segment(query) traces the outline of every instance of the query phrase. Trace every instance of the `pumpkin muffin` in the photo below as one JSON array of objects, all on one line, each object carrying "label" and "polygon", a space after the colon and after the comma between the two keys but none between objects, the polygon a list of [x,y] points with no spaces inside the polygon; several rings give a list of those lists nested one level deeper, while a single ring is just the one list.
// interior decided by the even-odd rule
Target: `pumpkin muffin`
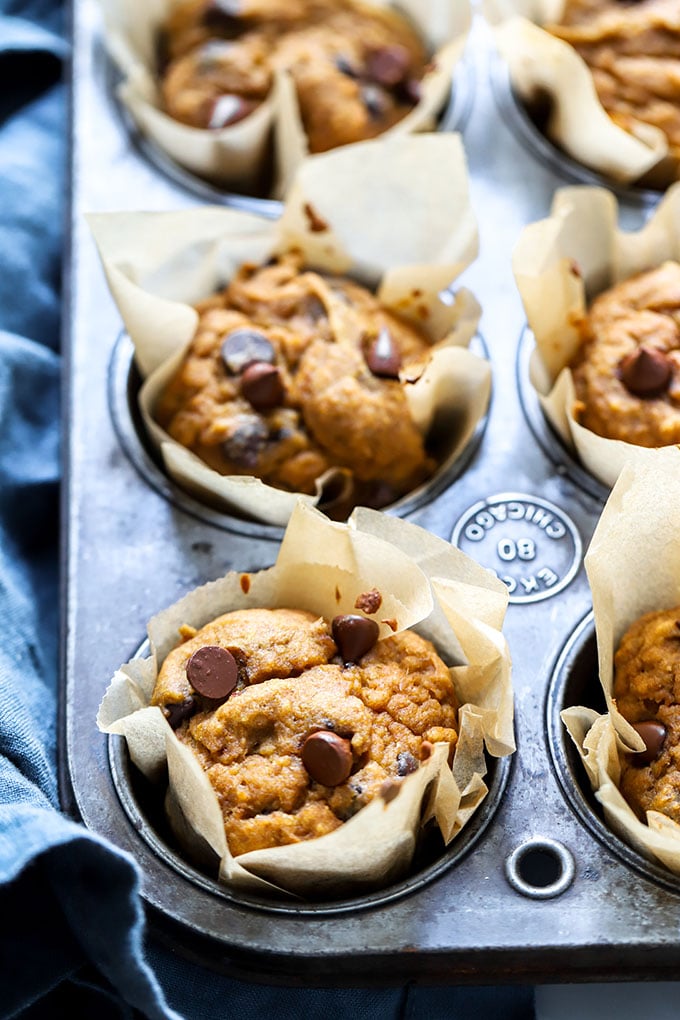
[{"label": "pumpkin muffin", "polygon": [[342,469],[353,485],[353,501],[380,508],[416,487],[433,472],[437,464],[427,452],[423,435],[411,417],[401,370],[416,378],[422,373],[431,345],[416,327],[383,308],[371,292],[351,281],[303,269],[300,255],[290,252],[264,266],[244,265],[223,292],[197,306],[200,317],[197,331],[180,367],[157,401],[153,416],[169,435],[222,475],[250,475],[283,490],[314,495],[317,480],[332,468]]},{"label": "pumpkin muffin", "polygon": [[560,23],[545,25],[546,30],[573,46],[589,67],[600,102],[611,118],[622,129],[629,131],[636,121],[656,127],[666,135],[675,178],[680,175],[680,8],[676,0],[646,0],[627,2],[620,0],[566,0]]},{"label": "pumpkin muffin", "polygon": [[391,10],[353,0],[188,0],[177,7],[162,29],[159,45],[159,69],[164,107],[169,115],[185,124],[204,129],[220,129],[244,119],[268,96],[278,72],[290,73],[297,93],[301,117],[311,152],[322,152],[341,145],[376,137],[402,119],[420,99],[420,82],[426,70],[427,57],[421,41],[403,16]]},{"label": "pumpkin muffin", "polygon": [[452,751],[457,739],[457,702],[450,673],[430,642],[407,630],[378,641],[379,624],[361,614],[338,616],[331,623],[308,612],[283,608],[240,610],[223,615],[198,631],[182,628],[183,642],[166,657],[158,676],[151,704],[160,706],[179,739],[192,749],[214,788],[222,810],[229,847],[234,856],[256,849],[285,845],[321,836],[339,827],[378,794],[388,799],[396,792],[400,779],[417,769],[435,742],[448,742]]},{"label": "pumpkin muffin", "polygon": [[580,325],[583,338],[582,347],[571,365],[577,397],[574,415],[579,423],[599,435],[646,447],[660,447],[680,442],[680,263],[666,262],[657,268],[637,275],[616,285],[599,296]]},{"label": "pumpkin muffin", "polygon": [[680,606],[672,609],[648,613],[636,621],[623,637],[615,657],[614,695],[619,711],[637,729],[645,744],[645,751],[622,755],[620,788],[624,796],[640,819],[645,820],[647,811],[659,811],[680,824]]}]

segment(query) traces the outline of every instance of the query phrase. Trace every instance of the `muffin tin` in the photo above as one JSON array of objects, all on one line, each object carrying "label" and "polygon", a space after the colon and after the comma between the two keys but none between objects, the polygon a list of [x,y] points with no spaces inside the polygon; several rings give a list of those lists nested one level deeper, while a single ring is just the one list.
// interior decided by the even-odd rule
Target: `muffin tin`
[{"label": "muffin tin", "polygon": [[[671,977],[677,959],[680,882],[621,843],[604,827],[558,717],[562,706],[598,697],[588,586],[581,563],[607,491],[587,476],[547,427],[526,376],[529,341],[509,259],[522,226],[548,214],[553,191],[573,178],[558,162],[540,160],[498,96],[496,59],[483,24],[475,24],[455,88],[474,98],[468,117],[446,126],[462,128],[470,169],[472,204],[480,226],[480,256],[461,278],[484,308],[481,327],[492,364],[494,391],[488,419],[453,476],[400,513],[448,541],[454,534],[464,549],[514,584],[504,630],[514,659],[517,753],[490,771],[490,793],[478,816],[448,850],[427,845],[407,880],[373,896],[329,903],[293,905],[234,896],[178,857],[165,830],[157,801],[130,765],[123,744],[98,733],[94,720],[105,686],[116,667],[142,646],[146,620],[190,589],[231,569],[253,571],[274,562],[281,530],[241,520],[204,507],[167,480],[140,438],[131,397],[136,386],[129,347],[104,279],[83,214],[94,210],[186,208],[205,200],[203,185],[164,171],[132,137],[112,95],[96,0],[73,4],[73,83],[70,247],[66,289],[63,681],[60,726],[62,803],[88,826],[129,852],[139,864],[151,930],[178,952],[243,979],[320,984],[531,982]],[[650,207],[649,195],[632,193],[621,198],[621,226],[640,227]],[[247,199],[219,196],[226,202],[247,205]]]}]

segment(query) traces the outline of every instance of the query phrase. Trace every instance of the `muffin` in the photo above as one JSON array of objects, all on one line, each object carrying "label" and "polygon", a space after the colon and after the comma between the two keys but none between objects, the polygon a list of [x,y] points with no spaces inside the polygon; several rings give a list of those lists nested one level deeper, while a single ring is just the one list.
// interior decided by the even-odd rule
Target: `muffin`
[{"label": "muffin", "polygon": [[289,72],[295,85],[302,122],[311,152],[318,152],[376,136],[403,119],[420,99],[420,83],[428,61],[424,45],[406,19],[394,10],[349,0],[249,0],[240,4],[216,0],[188,0],[174,8],[160,31],[160,76],[164,110],[173,118],[190,126],[203,129],[221,129],[248,116],[270,94],[277,72]]},{"label": "muffin", "polygon": [[103,0],[107,49],[122,75],[116,93],[149,146],[149,155],[157,148],[183,168],[223,189],[282,199],[301,163],[312,153],[381,135],[400,136],[433,131],[451,95],[454,72],[463,52],[471,20],[470,0],[446,0],[433,6],[414,0],[363,2],[359,0],[243,0],[238,4],[221,0],[159,0],[152,4],[135,4],[130,0]]},{"label": "muffin", "polygon": [[399,518],[360,508],[347,524],[337,524],[298,500],[273,567],[245,574],[233,571],[190,592],[148,622],[151,655],[125,664],[115,673],[96,719],[101,730],[125,736],[131,759],[163,801],[180,852],[232,887],[271,893],[271,886],[312,897],[380,888],[406,873],[422,835],[438,829],[444,847],[458,834],[486,797],[487,754],[500,758],[514,751],[510,657],[501,629],[508,597],[505,585],[450,544]]},{"label": "muffin", "polygon": [[680,198],[680,184],[673,185],[640,230],[622,230],[618,224],[618,205],[612,193],[605,188],[577,187],[559,189],[554,196],[550,217],[525,227],[513,252],[513,270],[535,344],[529,364],[529,377],[546,418],[564,444],[595,479],[611,487],[626,464],[648,458],[652,450],[680,442],[678,371],[680,352],[680,243],[676,227]]},{"label": "muffin", "polygon": [[622,753],[620,790],[639,818],[644,821],[648,811],[657,811],[680,823],[680,606],[668,610],[650,612],[635,621],[623,636],[615,656],[614,697],[619,712],[632,725],[645,744],[644,751]]},{"label": "muffin", "polygon": [[[680,448],[672,446],[646,451],[646,457],[627,463],[615,484],[600,517],[584,561],[592,594],[600,683],[607,711],[597,712],[589,704],[566,708],[560,714],[577,748],[608,827],[644,857],[653,858],[680,875],[680,820],[678,775],[680,720],[680,541]],[[574,659],[569,669],[581,670]]]},{"label": "muffin", "polygon": [[426,451],[424,436],[412,418],[400,372],[413,379],[422,373],[430,345],[422,332],[380,303],[369,290],[345,278],[305,270],[300,252],[289,252],[261,266],[245,264],[221,293],[198,305],[199,327],[177,371],[161,394],[153,414],[165,432],[222,475],[254,475],[273,487],[313,495],[318,481],[332,468],[341,468],[353,480],[352,501],[380,507],[412,489],[431,474],[437,462]]},{"label": "muffin", "polygon": [[[215,791],[223,814],[228,844],[233,855],[320,837],[338,828],[378,795],[396,795],[398,781],[418,769],[421,758],[429,758],[434,742],[446,742],[452,753],[457,739],[457,701],[450,673],[430,642],[409,630],[378,640],[379,624],[360,614],[339,615],[330,622],[312,613],[282,608],[272,610],[256,608],[227,613],[192,634],[190,628],[183,631],[185,640],[164,659],[150,704],[160,706],[180,740],[194,752]],[[376,612],[381,596],[372,594]]]},{"label": "muffin", "polygon": [[667,138],[669,156],[677,179],[680,169],[680,12],[676,0],[646,0],[624,3],[619,0],[566,0],[559,22],[543,25],[547,31],[571,45],[590,68],[599,100],[613,121],[628,132],[641,122],[659,129]]},{"label": "muffin", "polygon": [[680,121],[677,115],[679,30],[675,0],[642,0],[638,2],[606,0],[483,0],[487,15],[494,24],[494,37],[508,68],[512,86],[539,131],[582,166],[621,184],[638,184],[654,188],[665,188],[678,178],[678,149]]},{"label": "muffin", "polygon": [[582,346],[571,365],[577,399],[574,409],[574,417],[578,423],[601,436],[647,447],[658,447],[680,442],[680,263],[666,262],[659,267],[629,278],[600,294],[581,323]]}]

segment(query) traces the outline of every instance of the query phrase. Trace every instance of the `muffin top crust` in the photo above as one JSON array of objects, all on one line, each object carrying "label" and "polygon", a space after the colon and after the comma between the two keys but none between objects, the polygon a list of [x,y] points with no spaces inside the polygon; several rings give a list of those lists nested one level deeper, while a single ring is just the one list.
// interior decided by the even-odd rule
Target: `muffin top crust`
[{"label": "muffin top crust", "polygon": [[[167,656],[159,672],[152,703],[161,707],[180,740],[192,749],[214,788],[223,814],[231,854],[314,838],[335,830],[378,794],[390,798],[401,778],[415,771],[437,741],[456,745],[458,704],[449,671],[430,642],[409,630],[378,640],[378,624],[362,615],[336,617],[331,623],[308,612],[286,609],[247,609],[223,615],[197,632],[184,631],[185,640]],[[220,669],[233,656],[235,671],[225,683]]]},{"label": "muffin top crust", "polygon": [[546,30],[573,46],[591,69],[596,90],[601,103],[614,122],[628,132],[637,121],[659,128],[667,136],[673,177],[680,177],[680,8],[675,0],[641,0],[637,3],[618,0],[566,0],[560,23],[545,25]]},{"label": "muffin top crust", "polygon": [[637,729],[645,744],[647,750],[622,756],[620,790],[639,818],[644,821],[648,810],[658,811],[680,823],[680,606],[667,610],[650,612],[634,622],[623,637],[615,656],[614,698],[621,714]]},{"label": "muffin top crust", "polygon": [[583,343],[571,366],[577,397],[574,415],[579,423],[599,435],[647,447],[659,447],[680,442],[680,265],[675,262],[666,262],[657,268],[634,276],[603,292],[593,303],[587,315],[580,324]]},{"label": "muffin top crust", "polygon": [[170,116],[191,126],[210,129],[222,128],[244,119],[270,94],[277,72],[289,72],[297,93],[301,117],[311,152],[321,152],[342,145],[375,137],[402,119],[420,99],[420,83],[428,62],[422,43],[404,17],[396,11],[353,0],[188,0],[175,8],[161,30],[159,67],[164,107]]},{"label": "muffin top crust", "polygon": [[264,266],[244,265],[221,293],[196,306],[200,316],[197,331],[180,366],[158,399],[153,415],[170,436],[222,475],[252,475],[277,488],[314,495],[318,479],[331,468],[342,469],[354,484],[353,501],[380,508],[424,481],[436,466],[413,419],[399,374],[402,367],[417,377],[424,369],[430,349],[429,341],[416,327],[380,305],[374,294],[350,280],[303,269],[301,254],[291,251]]}]

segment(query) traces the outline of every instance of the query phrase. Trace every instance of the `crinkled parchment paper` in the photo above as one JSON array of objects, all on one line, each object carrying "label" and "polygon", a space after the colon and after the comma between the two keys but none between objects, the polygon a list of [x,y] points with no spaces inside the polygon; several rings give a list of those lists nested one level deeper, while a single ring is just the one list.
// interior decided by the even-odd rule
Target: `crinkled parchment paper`
[{"label": "crinkled parchment paper", "polygon": [[222,288],[244,261],[263,262],[277,251],[300,248],[309,267],[349,275],[373,288],[385,306],[414,321],[434,344],[424,373],[405,389],[414,419],[425,435],[438,436],[446,450],[442,471],[461,453],[487,409],[491,384],[489,363],[466,349],[477,328],[480,309],[472,294],[461,288],[448,304],[439,295],[477,255],[477,227],[469,203],[466,161],[458,135],[432,134],[371,141],[310,158],[301,166],[279,221],[275,222],[235,210],[207,207],[178,212],[96,214],[89,218],[114,298],[135,347],[137,364],[146,380],[139,397],[142,414],[151,438],[160,449],[169,474],[191,491],[237,513],[279,525],[285,524],[298,497],[248,476],[222,476],[173,439],[152,419],[157,396],[176,371],[194,334],[199,315],[190,305]]},{"label": "crinkled parchment paper", "polygon": [[[219,880],[239,888],[266,889],[268,883],[295,894],[335,894],[379,887],[403,875],[409,866],[420,827],[434,818],[447,844],[461,829],[486,796],[484,747],[493,756],[509,755],[514,749],[510,655],[501,628],[507,604],[507,588],[493,575],[446,542],[405,521],[361,508],[344,524],[336,524],[300,501],[293,512],[274,568],[248,575],[250,584],[242,585],[242,574],[232,573],[193,591],[148,623],[152,654],[148,659],[131,661],[117,671],[101,705],[97,723],[102,731],[125,735],[133,762],[152,780],[162,781],[167,767],[170,789],[170,816],[189,853],[210,847],[219,860]],[[437,744],[431,758],[403,781],[396,797],[387,803],[379,796],[335,832],[312,841],[232,857],[227,846],[220,808],[209,781],[192,754],[178,740],[158,707],[148,707],[160,663],[178,641],[178,628],[185,623],[199,628],[227,611],[252,607],[293,607],[315,612],[329,620],[338,614],[351,613],[358,595],[376,587],[384,598],[377,617],[381,639],[394,631],[385,621],[396,621],[397,631],[411,627],[434,642],[451,671],[460,701],[460,733],[452,768],[447,765],[447,744]]]},{"label": "crinkled parchment paper", "polygon": [[560,188],[555,194],[550,217],[525,227],[513,252],[513,270],[536,346],[530,362],[530,376],[546,416],[566,444],[575,450],[587,470],[606,485],[613,485],[624,464],[647,461],[650,450],[623,441],[603,438],[577,423],[572,414],[575,398],[572,375],[567,366],[577,352],[580,341],[578,325],[590,302],[601,292],[639,272],[655,268],[667,260],[680,260],[680,183],[671,187],[646,225],[638,232],[622,232],[617,225],[618,209],[615,197],[606,189],[583,187]]},{"label": "crinkled parchment paper", "polygon": [[[281,195],[308,149],[294,86],[289,75],[280,73],[268,98],[254,113],[236,124],[219,130],[205,130],[184,125],[163,112],[156,72],[156,40],[159,29],[178,0],[101,0],[104,16],[106,46],[124,78],[118,89],[118,96],[142,132],[186,169],[219,185],[249,190],[260,181],[272,132],[274,137],[276,193]],[[421,99],[411,112],[383,136],[393,136],[432,129],[451,90],[453,73],[465,46],[471,18],[469,0],[370,0],[375,7],[396,7],[409,18],[432,54],[430,68],[423,79]]]},{"label": "crinkled parchment paper", "polygon": [[649,611],[669,609],[680,605],[680,450],[674,446],[650,451],[644,462],[626,465],[613,489],[596,529],[585,562],[592,593],[597,640],[600,679],[609,711],[601,716],[589,708],[575,707],[564,710],[561,716],[580,753],[597,798],[612,829],[642,854],[656,858],[680,875],[680,826],[665,815],[651,811],[647,813],[647,825],[641,823],[618,790],[620,771],[619,754],[628,750],[642,750],[644,745],[638,734],[620,715],[612,698],[614,654],[625,632],[634,621]]},{"label": "crinkled parchment paper", "polygon": [[661,130],[641,122],[633,122],[630,132],[623,130],[611,119],[598,98],[591,71],[586,63],[571,45],[545,31],[541,26],[559,21],[564,9],[564,0],[482,0],[485,13],[493,25],[496,44],[508,66],[512,87],[522,99],[529,102],[541,92],[549,94],[553,102],[547,132],[551,139],[578,162],[619,182],[628,183],[636,181],[662,162],[668,154],[668,140]]}]

